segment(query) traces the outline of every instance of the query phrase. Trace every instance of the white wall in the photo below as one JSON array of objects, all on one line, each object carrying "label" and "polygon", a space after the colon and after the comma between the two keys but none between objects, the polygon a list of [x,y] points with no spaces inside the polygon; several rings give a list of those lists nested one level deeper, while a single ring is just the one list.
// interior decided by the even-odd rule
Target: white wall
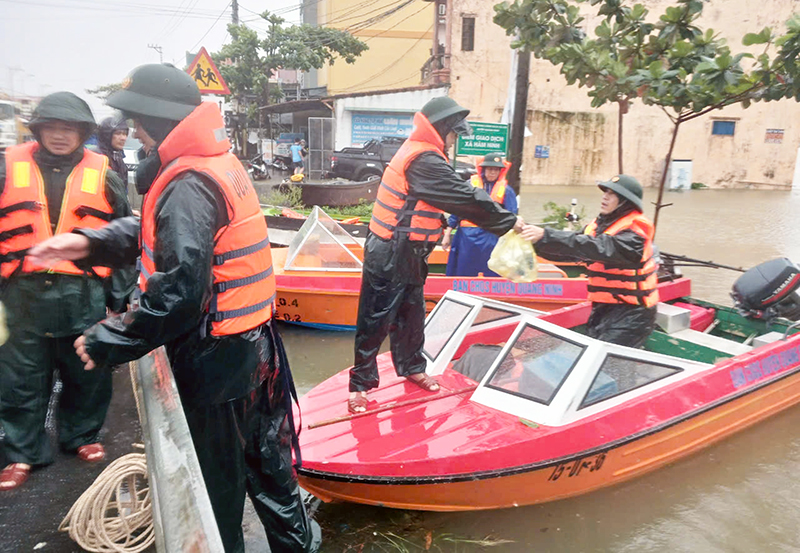
[{"label": "white wall", "polygon": [[389,94],[378,92],[372,95],[339,98],[334,101],[335,125],[335,146],[337,150],[352,145],[352,113],[357,112],[364,112],[380,114],[412,114],[422,108],[431,98],[448,95],[448,86],[443,86],[434,88],[393,93]]}]

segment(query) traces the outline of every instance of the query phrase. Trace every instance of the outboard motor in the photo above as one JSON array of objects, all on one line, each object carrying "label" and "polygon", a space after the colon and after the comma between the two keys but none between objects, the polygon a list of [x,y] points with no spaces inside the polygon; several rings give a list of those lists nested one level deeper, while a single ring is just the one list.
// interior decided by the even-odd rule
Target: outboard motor
[{"label": "outboard motor", "polygon": [[800,286],[800,269],[787,258],[780,258],[765,262],[748,270],[734,282],[731,294],[736,308],[745,317],[771,320],[777,317],[782,317],[792,320],[800,320],[800,295],[797,290]]}]

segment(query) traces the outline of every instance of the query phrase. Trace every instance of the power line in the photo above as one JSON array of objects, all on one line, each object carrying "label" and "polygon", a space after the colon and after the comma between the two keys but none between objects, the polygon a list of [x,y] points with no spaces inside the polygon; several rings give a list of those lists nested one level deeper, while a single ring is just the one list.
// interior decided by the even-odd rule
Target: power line
[{"label": "power line", "polygon": [[225,13],[230,5],[230,2],[228,2],[223,10],[219,14],[214,22],[197,42],[189,51],[194,51],[197,47],[205,38],[219,21]]},{"label": "power line", "polygon": [[[161,6],[144,4],[126,4],[94,3],[87,0],[79,0],[84,5],[67,5],[63,3],[54,4],[42,1],[16,0],[0,0],[0,2],[30,6],[38,6],[57,9],[65,9],[74,14],[78,12],[87,12],[78,14],[83,17],[87,15],[93,15],[99,12],[105,12],[114,15],[172,16],[185,11]],[[215,16],[211,13],[204,10],[188,13],[186,17],[211,19]],[[38,13],[35,17],[39,17]]]},{"label": "power line", "polygon": [[377,34],[366,39],[365,42],[368,42],[373,39],[379,37],[384,34],[400,25],[400,24],[413,17],[417,15],[430,7],[427,5],[423,5],[423,7],[419,10],[399,21],[392,26],[384,30]]}]

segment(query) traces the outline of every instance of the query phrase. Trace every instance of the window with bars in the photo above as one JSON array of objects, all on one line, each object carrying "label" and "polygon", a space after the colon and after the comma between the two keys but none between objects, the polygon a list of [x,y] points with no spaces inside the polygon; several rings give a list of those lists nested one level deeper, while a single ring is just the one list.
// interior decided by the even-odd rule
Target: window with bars
[{"label": "window with bars", "polygon": [[474,51],[475,23],[475,17],[466,17],[462,17],[462,42],[461,47],[462,51]]}]

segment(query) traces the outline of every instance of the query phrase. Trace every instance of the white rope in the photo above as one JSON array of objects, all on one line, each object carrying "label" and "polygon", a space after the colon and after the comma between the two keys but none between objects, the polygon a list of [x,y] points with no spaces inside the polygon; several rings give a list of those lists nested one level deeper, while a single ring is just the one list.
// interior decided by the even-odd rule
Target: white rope
[{"label": "white rope", "polygon": [[59,530],[69,532],[69,536],[85,550],[96,553],[141,553],[154,542],[154,534],[150,491],[147,481],[147,468],[144,454],[132,453],[115,460],[102,472],[91,486],[81,495],[59,526]]}]

